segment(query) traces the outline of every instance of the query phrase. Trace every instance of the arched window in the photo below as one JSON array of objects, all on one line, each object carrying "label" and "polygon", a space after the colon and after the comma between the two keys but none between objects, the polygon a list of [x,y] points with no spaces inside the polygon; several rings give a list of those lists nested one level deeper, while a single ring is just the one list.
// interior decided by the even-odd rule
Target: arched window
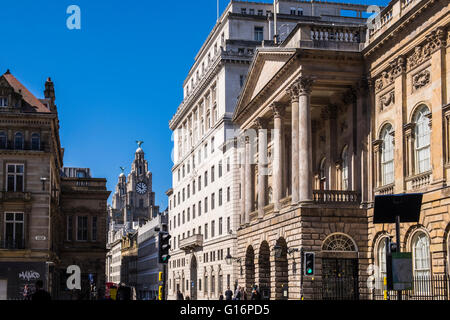
[{"label": "arched window", "polygon": [[391,133],[392,131],[392,126],[388,124],[384,128],[381,133],[382,146],[381,159],[382,185],[386,185],[390,184],[394,182],[394,148],[393,137]]},{"label": "arched window", "polygon": [[24,148],[23,134],[19,132],[15,134],[15,149],[19,149],[19,150]]},{"label": "arched window", "polygon": [[1,131],[3,132],[0,132],[0,149],[6,149],[7,147],[7,137],[5,133],[5,132]]},{"label": "arched window", "polygon": [[386,248],[388,237],[385,236],[379,241],[377,249],[377,263],[379,275],[378,273],[379,278],[381,284],[383,280],[387,275],[386,264]]},{"label": "arched window", "polygon": [[348,190],[349,186],[349,169],[348,150],[348,146],[345,146],[342,152],[341,158],[342,160],[342,169],[341,174],[342,186],[342,190]]},{"label": "arched window", "polygon": [[322,251],[329,251],[352,252],[356,252],[357,250],[356,245],[354,242],[350,237],[345,234],[340,233],[336,233],[327,237],[324,241],[322,247]]},{"label": "arched window", "polygon": [[414,234],[412,241],[413,264],[414,270],[414,277],[429,277],[431,274],[430,251],[430,243],[427,234],[421,231],[419,231]]},{"label": "arched window", "polygon": [[327,181],[326,162],[326,158],[323,158],[320,163],[319,172],[319,176],[320,190],[326,190],[327,188]]},{"label": "arched window", "polygon": [[37,133],[33,133],[31,139],[31,146],[32,150],[40,150],[40,135]]},{"label": "arched window", "polygon": [[415,126],[415,140],[416,162],[416,173],[419,174],[431,170],[430,157],[430,119],[428,118],[429,110],[426,106],[422,106],[416,113],[414,118]]}]

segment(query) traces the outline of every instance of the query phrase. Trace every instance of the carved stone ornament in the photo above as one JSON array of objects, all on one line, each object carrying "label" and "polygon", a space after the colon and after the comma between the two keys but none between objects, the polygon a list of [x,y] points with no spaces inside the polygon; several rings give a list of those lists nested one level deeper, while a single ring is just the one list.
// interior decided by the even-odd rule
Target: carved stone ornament
[{"label": "carved stone ornament", "polygon": [[268,121],[267,119],[260,117],[258,117],[254,122],[254,126],[258,129],[260,130],[263,129],[267,129]]},{"label": "carved stone ornament", "polygon": [[277,102],[273,102],[275,103],[272,103],[271,107],[274,117],[283,117],[285,112],[285,106],[283,103]]},{"label": "carved stone ornament", "polygon": [[313,79],[309,77],[305,76],[300,76],[297,80],[296,79],[292,85],[291,85],[287,91],[289,95],[290,95],[292,100],[298,100],[299,96],[305,94],[310,94],[313,82]]},{"label": "carved stone ornament", "polygon": [[414,48],[414,52],[407,58],[407,64],[408,70],[410,70],[419,65],[430,58],[431,54],[431,50],[429,45],[428,44],[424,46],[417,46]]},{"label": "carved stone ornament", "polygon": [[425,86],[430,83],[430,78],[431,76],[430,71],[426,70],[424,70],[420,72],[413,76],[412,81],[413,79],[413,86],[414,90],[417,90]]},{"label": "carved stone ornament", "polygon": [[382,111],[386,108],[395,103],[395,91],[393,90],[381,96],[380,97],[379,101],[380,103],[380,111]]}]

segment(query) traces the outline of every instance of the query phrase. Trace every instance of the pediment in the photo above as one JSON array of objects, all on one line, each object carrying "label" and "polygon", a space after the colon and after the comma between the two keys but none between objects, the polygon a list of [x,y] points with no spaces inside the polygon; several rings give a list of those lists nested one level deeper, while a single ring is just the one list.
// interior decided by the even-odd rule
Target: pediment
[{"label": "pediment", "polygon": [[278,51],[260,51],[258,50],[255,58],[249,70],[246,83],[241,95],[235,114],[237,114],[241,108],[245,107],[249,103],[262,91],[269,82],[283,67],[290,58],[295,54],[296,50]]}]

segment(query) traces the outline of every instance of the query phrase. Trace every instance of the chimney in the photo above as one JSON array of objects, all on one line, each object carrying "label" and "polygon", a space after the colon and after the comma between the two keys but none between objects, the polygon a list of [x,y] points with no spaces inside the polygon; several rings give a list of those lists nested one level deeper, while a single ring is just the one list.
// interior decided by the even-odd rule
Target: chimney
[{"label": "chimney", "polygon": [[50,77],[49,77],[46,82],[45,85],[44,96],[46,99],[50,99],[50,108],[52,111],[55,107],[55,94],[54,85]]}]

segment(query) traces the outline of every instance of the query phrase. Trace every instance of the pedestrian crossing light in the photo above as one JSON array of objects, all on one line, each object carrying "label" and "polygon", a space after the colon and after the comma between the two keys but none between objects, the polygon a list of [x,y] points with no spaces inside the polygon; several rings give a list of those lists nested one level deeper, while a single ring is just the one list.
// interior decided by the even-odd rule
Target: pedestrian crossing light
[{"label": "pedestrian crossing light", "polygon": [[159,246],[159,263],[162,264],[167,264],[170,258],[169,251],[171,247],[169,243],[169,241],[171,237],[168,232],[160,232],[159,235],[159,242],[158,240]]},{"label": "pedestrian crossing light", "polygon": [[305,269],[304,271],[306,276],[313,276],[315,271],[314,267],[315,254],[311,252],[306,252],[305,255]]}]

